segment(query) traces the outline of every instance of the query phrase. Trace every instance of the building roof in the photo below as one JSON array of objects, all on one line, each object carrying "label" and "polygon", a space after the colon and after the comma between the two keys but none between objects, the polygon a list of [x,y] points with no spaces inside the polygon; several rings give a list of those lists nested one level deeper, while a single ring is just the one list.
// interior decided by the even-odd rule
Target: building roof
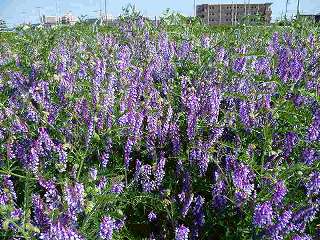
[{"label": "building roof", "polygon": [[313,14],[309,14],[305,13],[307,14],[301,13],[298,15],[303,16],[320,16],[320,13]]},{"label": "building roof", "polygon": [[247,5],[245,6],[252,5],[271,5],[274,3],[270,2],[265,2],[267,3],[245,3],[247,4],[243,3],[223,3],[219,4],[215,3],[209,4],[200,4],[196,6],[199,6],[208,5],[213,6],[228,5]]}]

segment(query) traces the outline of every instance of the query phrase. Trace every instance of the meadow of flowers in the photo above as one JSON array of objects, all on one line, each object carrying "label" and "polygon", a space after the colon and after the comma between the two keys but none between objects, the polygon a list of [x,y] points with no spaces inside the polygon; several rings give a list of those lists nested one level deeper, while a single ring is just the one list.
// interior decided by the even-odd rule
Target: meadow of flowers
[{"label": "meadow of flowers", "polygon": [[278,26],[211,28],[178,16],[165,16],[158,27],[134,15],[124,15],[116,26],[95,27],[82,24],[72,27],[58,27],[51,29],[21,29],[14,33],[0,33],[0,239],[43,239],[47,240],[110,239],[274,239],[303,240],[320,238],[320,80],[320,27],[310,24],[299,23],[284,27]]}]

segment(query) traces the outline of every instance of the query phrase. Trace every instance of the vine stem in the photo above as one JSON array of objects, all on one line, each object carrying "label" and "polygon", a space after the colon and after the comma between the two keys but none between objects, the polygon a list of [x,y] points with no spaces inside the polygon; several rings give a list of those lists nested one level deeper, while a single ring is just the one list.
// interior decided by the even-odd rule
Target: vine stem
[{"label": "vine stem", "polygon": [[87,150],[86,151],[86,152],[83,157],[81,154],[81,160],[79,168],[77,175],[77,181],[79,181],[80,176],[83,166],[85,158],[84,156],[86,156]]},{"label": "vine stem", "polygon": [[36,178],[32,177],[23,176],[9,171],[0,170],[0,173],[3,174],[13,176],[20,178],[35,180],[37,180]]},{"label": "vine stem", "polygon": [[125,186],[127,189],[128,183],[128,179],[127,174],[128,176],[127,170],[128,172],[127,167],[125,167]]}]

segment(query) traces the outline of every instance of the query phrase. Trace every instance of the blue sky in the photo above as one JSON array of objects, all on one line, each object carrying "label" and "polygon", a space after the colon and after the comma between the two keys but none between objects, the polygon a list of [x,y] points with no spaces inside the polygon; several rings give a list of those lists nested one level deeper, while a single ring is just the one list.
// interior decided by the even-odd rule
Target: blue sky
[{"label": "blue sky", "polygon": [[[93,17],[98,15],[99,8],[104,9],[104,0],[0,0],[0,18],[3,18],[10,25],[15,25],[25,21],[35,23],[39,21],[39,13],[47,15],[56,15],[58,8],[58,13],[63,14],[66,12],[71,11],[75,16],[86,15]],[[121,12],[123,7],[130,3],[135,5],[145,16],[159,16],[168,8],[186,15],[192,15],[193,11],[193,0],[107,0],[107,12],[117,17]],[[320,0],[300,0],[300,11],[306,13],[320,13]],[[284,12],[286,0],[271,0],[267,2],[273,2],[272,11],[273,9],[273,19],[280,17]],[[257,3],[263,3],[267,1],[265,0],[197,0],[197,4],[206,3],[242,3],[246,2]],[[289,0],[289,15],[295,13],[297,0]]]}]

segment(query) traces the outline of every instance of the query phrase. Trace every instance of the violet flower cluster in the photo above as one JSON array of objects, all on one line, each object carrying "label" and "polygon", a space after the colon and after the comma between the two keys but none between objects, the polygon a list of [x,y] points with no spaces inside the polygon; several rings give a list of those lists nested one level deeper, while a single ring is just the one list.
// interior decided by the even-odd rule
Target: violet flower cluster
[{"label": "violet flower cluster", "polygon": [[294,24],[290,28],[262,27],[214,29],[206,28],[197,21],[176,15],[153,22],[128,9],[114,25],[92,27],[84,23],[47,29],[20,29],[4,35],[0,48],[0,239],[57,239],[61,240],[104,239],[225,239],[315,239],[319,237],[320,191],[320,82],[320,38],[316,27]]}]

